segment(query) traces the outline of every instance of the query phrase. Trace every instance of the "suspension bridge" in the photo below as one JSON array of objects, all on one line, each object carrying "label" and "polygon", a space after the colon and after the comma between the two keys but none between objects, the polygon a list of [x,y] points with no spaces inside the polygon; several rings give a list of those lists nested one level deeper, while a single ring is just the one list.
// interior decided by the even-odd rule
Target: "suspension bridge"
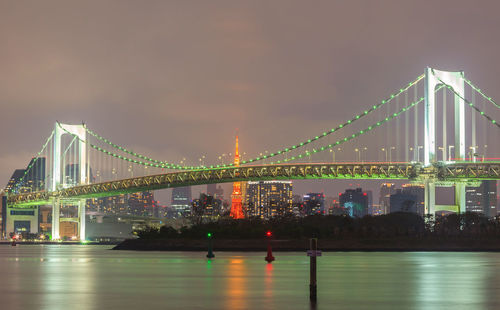
[{"label": "suspension bridge", "polygon": [[[56,123],[54,129],[21,177],[6,189],[8,207],[20,209],[43,205],[52,205],[52,239],[59,239],[60,207],[66,205],[78,206],[79,237],[83,240],[85,235],[85,199],[135,192],[204,184],[258,180],[299,179],[361,179],[372,180],[403,179],[425,185],[425,212],[430,214],[440,210],[465,212],[465,186],[478,186],[481,180],[500,180],[500,161],[496,159],[499,128],[496,116],[500,111],[500,105],[464,76],[464,72],[450,72],[427,68],[424,73],[395,92],[333,128],[293,145],[270,152],[260,152],[258,156],[241,160],[240,164],[219,162],[207,165],[200,159],[198,165],[187,165],[184,160],[179,163],[151,158],[108,140],[83,124],[73,125]],[[442,186],[453,186],[455,191],[455,205],[436,205],[435,188]],[[447,112],[451,105],[452,113]]]}]

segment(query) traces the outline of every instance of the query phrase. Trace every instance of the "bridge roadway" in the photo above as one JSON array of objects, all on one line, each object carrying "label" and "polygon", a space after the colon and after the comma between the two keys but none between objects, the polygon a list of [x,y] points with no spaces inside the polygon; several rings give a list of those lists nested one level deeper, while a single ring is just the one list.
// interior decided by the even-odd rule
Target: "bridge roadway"
[{"label": "bridge roadway", "polygon": [[369,162],[354,162],[348,163],[336,162],[334,163],[310,163],[282,164],[206,169],[172,172],[156,175],[138,177],[71,187],[52,192],[42,191],[8,196],[7,201],[10,206],[22,206],[51,204],[52,200],[56,198],[64,199],[102,197],[151,190],[215,183],[223,183],[241,181],[277,180],[310,179],[378,179],[382,180],[401,179],[407,179],[419,182],[433,181],[454,182],[489,180],[500,180],[500,162],[452,162],[446,163],[440,162],[428,167],[423,167],[421,163],[391,163]]}]

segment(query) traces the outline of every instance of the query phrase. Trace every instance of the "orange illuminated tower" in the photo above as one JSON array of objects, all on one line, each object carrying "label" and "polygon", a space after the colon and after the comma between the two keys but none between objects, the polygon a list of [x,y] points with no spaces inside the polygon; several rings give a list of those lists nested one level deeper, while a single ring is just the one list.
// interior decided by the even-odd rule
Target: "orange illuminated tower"
[{"label": "orange illuminated tower", "polygon": [[[232,198],[230,216],[235,219],[243,219],[244,217],[242,206],[241,182],[234,182],[233,185],[233,191],[231,196]],[[234,166],[237,167],[240,165],[240,159],[238,141],[238,136],[236,136],[236,145],[234,162]]]}]

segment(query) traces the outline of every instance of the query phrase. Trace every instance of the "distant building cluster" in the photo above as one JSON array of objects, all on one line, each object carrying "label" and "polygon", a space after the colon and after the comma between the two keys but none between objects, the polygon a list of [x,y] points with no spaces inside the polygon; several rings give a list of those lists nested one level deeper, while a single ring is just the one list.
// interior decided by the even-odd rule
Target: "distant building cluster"
[{"label": "distant building cluster", "polygon": [[161,217],[165,217],[165,212],[155,199],[152,191],[146,191],[137,193],[116,195],[114,196],[87,199],[86,207],[88,212],[94,212],[109,215],[127,215],[136,216]]},{"label": "distant building cluster", "polygon": [[[166,218],[174,220],[185,218],[209,220],[230,216],[241,202],[242,215],[247,218],[253,217],[265,219],[281,216],[341,215],[355,217],[372,216],[398,212],[407,212],[425,215],[425,190],[422,184],[404,184],[399,188],[393,183],[384,183],[380,184],[378,201],[374,201],[372,192],[359,187],[347,189],[336,197],[327,196],[322,192],[312,192],[301,195],[294,194],[292,181],[276,180],[241,182],[233,186],[233,193],[225,198],[223,188],[216,184],[208,184],[205,192],[193,200],[191,187],[183,187],[173,188],[170,206],[162,206],[155,200],[153,191],[149,191],[96,198],[90,198],[86,200],[87,221],[95,238],[99,238],[103,234],[117,238],[128,234],[125,230],[150,225],[161,225]],[[2,205],[0,221],[1,233],[4,237],[10,234],[50,234],[52,225],[52,206],[34,206],[19,208],[6,207],[6,196],[0,196]],[[46,157],[38,157],[31,160],[26,169],[15,170],[5,188],[6,193],[25,193],[46,190]],[[489,217],[498,216],[497,182],[488,180],[466,187],[466,210],[483,214]],[[78,224],[75,220],[78,216],[78,207],[69,205],[61,208],[60,236],[75,236],[78,231]],[[65,185],[79,183],[78,165],[68,164],[64,166]],[[108,225],[107,231],[101,224]]]}]

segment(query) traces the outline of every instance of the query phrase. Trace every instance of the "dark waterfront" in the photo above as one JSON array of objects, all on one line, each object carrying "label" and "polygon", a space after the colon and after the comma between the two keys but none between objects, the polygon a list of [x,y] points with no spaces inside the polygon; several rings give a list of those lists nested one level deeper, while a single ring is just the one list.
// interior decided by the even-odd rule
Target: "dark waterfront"
[{"label": "dark waterfront", "polygon": [[[208,261],[205,257],[206,252],[151,252],[109,251],[110,246],[94,246],[23,245],[18,247],[0,246],[0,291],[1,309],[17,310],[46,309],[222,309],[309,309],[308,292],[309,259],[304,252],[274,253],[277,260],[271,265],[264,262],[265,253],[218,252],[214,260]],[[399,253],[328,252],[318,259],[318,309],[493,309],[500,307],[500,253],[411,252]]]}]

